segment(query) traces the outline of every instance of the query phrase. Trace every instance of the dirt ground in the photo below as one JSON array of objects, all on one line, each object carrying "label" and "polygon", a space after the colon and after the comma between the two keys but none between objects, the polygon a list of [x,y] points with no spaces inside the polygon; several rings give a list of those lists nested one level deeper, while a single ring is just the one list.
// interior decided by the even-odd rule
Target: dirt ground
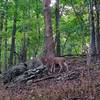
[{"label": "dirt ground", "polygon": [[[12,85],[14,84],[5,85],[4,86],[2,82],[0,82],[0,100],[100,100],[100,65],[98,64],[87,66],[86,65],[86,59],[82,57],[75,57],[71,58],[67,58],[66,61],[68,65],[69,69],[69,71],[61,72],[59,75],[59,77],[43,80],[35,83],[33,82],[35,81],[31,80],[26,83],[19,83]],[[78,71],[80,74],[78,78],[68,79],[66,76],[66,74],[71,72],[72,71]],[[55,75],[57,75],[56,73]]]}]

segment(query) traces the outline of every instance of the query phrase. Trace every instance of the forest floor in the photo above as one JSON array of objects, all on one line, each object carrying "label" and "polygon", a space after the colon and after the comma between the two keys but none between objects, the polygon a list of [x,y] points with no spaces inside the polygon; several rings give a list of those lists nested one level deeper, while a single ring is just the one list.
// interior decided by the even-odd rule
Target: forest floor
[{"label": "forest floor", "polygon": [[[9,87],[6,86],[2,84],[2,81],[0,84],[0,100],[100,100],[100,66],[99,64],[88,66],[86,66],[86,59],[82,57],[73,57],[71,58],[67,58],[66,61],[68,63],[69,67],[69,71],[66,71],[59,74],[54,74],[54,76],[58,75],[58,77],[50,78],[43,80],[35,82],[34,81],[30,81],[26,83],[17,84],[13,86]],[[66,77],[66,74],[71,72],[71,71],[75,72],[75,71],[80,73],[80,75],[75,78],[75,76],[73,79]]]}]

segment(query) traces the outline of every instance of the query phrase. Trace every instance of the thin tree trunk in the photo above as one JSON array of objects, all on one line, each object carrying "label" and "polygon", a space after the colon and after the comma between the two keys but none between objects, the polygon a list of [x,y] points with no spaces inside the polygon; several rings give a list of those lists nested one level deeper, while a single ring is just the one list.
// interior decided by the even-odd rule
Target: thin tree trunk
[{"label": "thin tree trunk", "polygon": [[61,55],[60,52],[61,52],[60,47],[60,36],[59,23],[60,18],[59,11],[59,0],[56,0],[56,7],[55,11],[56,21],[56,42],[55,40],[56,44],[56,56],[60,56]]},{"label": "thin tree trunk", "polygon": [[6,16],[5,19],[5,34],[6,32],[5,41],[5,49],[4,58],[5,70],[9,69],[7,67],[7,16],[5,15]]},{"label": "thin tree trunk", "polygon": [[37,22],[36,25],[38,35],[38,39],[40,39],[40,35],[41,31],[40,33],[40,27],[39,18],[39,14],[38,10],[39,8],[39,4],[37,4],[41,1],[37,0],[36,1],[37,6],[36,4],[37,8],[36,17]]},{"label": "thin tree trunk", "polygon": [[45,29],[45,43],[44,52],[45,56],[50,57],[52,57],[56,54],[54,54],[55,48],[55,46],[53,38],[52,28],[51,17],[51,13],[50,6],[51,0],[43,0],[44,6],[44,15]]},{"label": "thin tree trunk", "polygon": [[17,9],[15,9],[14,17],[13,22],[12,37],[11,46],[10,52],[9,65],[9,66],[13,65],[14,54],[15,48],[15,41],[16,29],[16,19],[17,13]]},{"label": "thin tree trunk", "polygon": [[5,11],[6,9],[5,18],[5,25],[4,23],[5,27],[5,34],[6,32],[5,41],[5,49],[4,58],[5,70],[7,70],[7,13],[8,5],[7,7],[8,0],[6,0],[5,5]]},{"label": "thin tree trunk", "polygon": [[20,57],[19,61],[21,62],[25,62],[27,59],[27,38],[24,32],[23,42],[22,40],[22,46],[19,56]]},{"label": "thin tree trunk", "polygon": [[5,49],[4,58],[5,58],[4,62],[5,66],[5,70],[9,69],[7,67],[7,35],[5,38]]},{"label": "thin tree trunk", "polygon": [[2,58],[1,60],[2,56],[1,58],[2,48],[2,35],[0,35],[0,69],[1,71],[2,62]]},{"label": "thin tree trunk", "polygon": [[[17,61],[17,56],[14,52],[14,59],[13,64],[16,65]],[[14,50],[15,53],[16,49],[16,47]]]},{"label": "thin tree trunk", "polygon": [[96,61],[95,56],[96,56],[96,52],[95,39],[95,24],[94,26],[95,22],[94,24],[94,18],[93,5],[93,0],[91,0],[89,10],[90,10],[89,15],[90,13],[89,17],[90,23],[89,21],[90,25],[90,44],[89,55],[87,64],[89,65],[90,64],[95,62]]},{"label": "thin tree trunk", "polygon": [[1,58],[2,48],[2,36],[3,24],[4,16],[4,12],[2,10],[0,13],[0,69],[1,71],[2,62],[2,58],[1,60],[2,56]]},{"label": "thin tree trunk", "polygon": [[100,61],[100,28],[99,30],[100,26],[99,24],[100,24],[99,20],[100,22],[99,15],[99,5],[97,1],[98,0],[94,0],[94,2],[96,13],[96,35],[95,33],[96,37],[96,45],[97,55],[99,58]]}]

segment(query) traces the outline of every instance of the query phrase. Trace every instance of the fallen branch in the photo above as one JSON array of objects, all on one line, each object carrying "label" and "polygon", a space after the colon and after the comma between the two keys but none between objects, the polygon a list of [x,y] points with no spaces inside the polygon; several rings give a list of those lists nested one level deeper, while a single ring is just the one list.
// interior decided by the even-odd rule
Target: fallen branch
[{"label": "fallen branch", "polygon": [[71,72],[66,75],[64,76],[62,76],[64,73],[61,74],[61,73],[54,75],[46,77],[39,79],[33,81],[33,83],[36,83],[42,81],[56,78],[60,76],[65,77],[66,76],[66,79],[69,80],[73,80],[79,78],[80,74],[79,72]]}]

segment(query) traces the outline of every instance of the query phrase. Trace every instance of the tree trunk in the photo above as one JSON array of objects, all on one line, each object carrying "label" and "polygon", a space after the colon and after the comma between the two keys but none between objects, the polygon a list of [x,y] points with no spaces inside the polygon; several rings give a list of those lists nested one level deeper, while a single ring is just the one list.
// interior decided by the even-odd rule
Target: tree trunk
[{"label": "tree trunk", "polygon": [[96,47],[97,55],[99,58],[100,61],[100,28],[99,30],[100,25],[98,24],[100,24],[99,20],[100,22],[99,15],[99,5],[97,1],[98,0],[94,0],[94,2],[96,13],[96,35],[95,33],[96,37],[95,35],[96,39]]},{"label": "tree trunk", "polygon": [[5,49],[4,58],[5,70],[9,69],[7,67],[7,35],[5,38]]},{"label": "tree trunk", "polygon": [[[17,55],[14,53],[14,57],[13,60],[14,58],[13,65],[15,65],[17,64]],[[16,51],[16,47],[15,46],[14,52]]]},{"label": "tree trunk", "polygon": [[25,62],[27,59],[27,38],[24,32],[23,42],[22,40],[22,47],[19,55],[20,59],[19,57],[19,62]]},{"label": "tree trunk", "polygon": [[44,6],[44,15],[45,29],[45,43],[44,52],[45,56],[49,57],[53,57],[54,55],[55,48],[55,44],[53,39],[52,28],[51,17],[51,13],[50,6],[51,0],[43,0]]},{"label": "tree trunk", "polygon": [[56,42],[55,40],[56,44],[56,56],[60,56],[61,55],[60,52],[61,52],[60,47],[60,37],[59,24],[60,15],[59,14],[59,0],[56,0],[56,7],[55,11],[56,21]]},{"label": "tree trunk", "polygon": [[7,13],[8,5],[7,7],[8,0],[6,0],[5,5],[5,11],[6,9],[5,16],[5,22],[4,26],[5,24],[5,29],[4,29],[6,34],[5,39],[5,47],[4,58],[5,70],[9,69],[7,67]]},{"label": "tree trunk", "polygon": [[93,6],[93,1],[91,0],[89,10],[90,10],[89,15],[90,13],[89,18],[90,22],[89,20],[90,28],[90,44],[89,55],[87,64],[94,63],[96,61],[95,56],[96,56],[96,52],[95,39],[95,27],[94,23],[95,25],[94,20]]},{"label": "tree trunk", "polygon": [[37,9],[36,16],[36,31],[38,35],[38,39],[40,40],[40,35],[41,31],[40,33],[40,28],[39,15],[39,10],[38,12],[39,8],[39,2],[41,1],[37,0],[36,1],[36,5],[37,3],[36,8]]},{"label": "tree trunk", "polygon": [[2,10],[0,13],[0,69],[1,71],[2,62],[2,58],[1,60],[2,56],[1,58],[2,48],[2,36],[3,24],[4,16],[4,12]]},{"label": "tree trunk", "polygon": [[15,46],[15,41],[16,29],[16,21],[17,9],[15,9],[14,17],[13,22],[12,37],[11,46],[10,52],[9,65],[9,66],[13,65],[14,56]]}]

